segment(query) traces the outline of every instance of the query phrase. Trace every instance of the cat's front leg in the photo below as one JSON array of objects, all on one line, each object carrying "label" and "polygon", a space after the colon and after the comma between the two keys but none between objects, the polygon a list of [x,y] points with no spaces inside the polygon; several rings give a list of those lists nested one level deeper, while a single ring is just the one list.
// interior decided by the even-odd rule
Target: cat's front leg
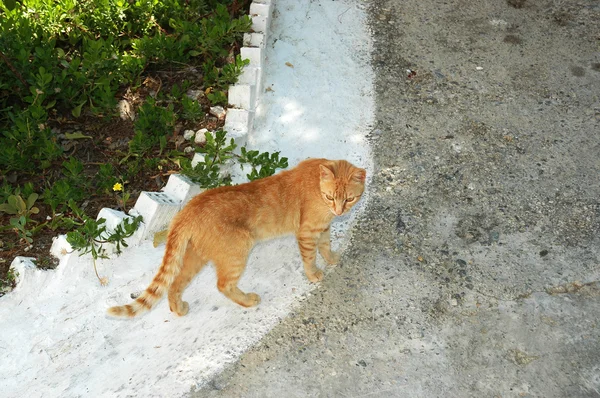
[{"label": "cat's front leg", "polygon": [[323,278],[323,272],[316,267],[316,259],[317,245],[319,236],[319,232],[305,228],[306,229],[301,229],[297,235],[297,239],[303,262],[305,273],[308,279],[313,283],[321,281]]},{"label": "cat's front leg", "polygon": [[322,232],[319,238],[318,243],[318,249],[321,255],[324,259],[329,265],[334,265],[338,263],[340,259],[340,254],[331,250],[330,231],[330,227],[326,227],[328,228]]}]

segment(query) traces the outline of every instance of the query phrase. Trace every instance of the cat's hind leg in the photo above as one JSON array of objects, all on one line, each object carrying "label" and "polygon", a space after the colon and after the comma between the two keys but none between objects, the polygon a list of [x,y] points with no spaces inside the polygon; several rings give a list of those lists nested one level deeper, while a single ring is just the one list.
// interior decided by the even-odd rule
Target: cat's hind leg
[{"label": "cat's hind leg", "polygon": [[183,292],[190,282],[206,263],[207,261],[201,257],[191,245],[188,245],[180,272],[175,278],[168,291],[168,298],[170,310],[179,316],[183,316],[187,314],[189,310],[189,304],[181,299]]},{"label": "cat's hind leg", "polygon": [[[237,284],[245,269],[250,247],[246,247],[245,243],[238,243],[238,245],[230,245],[227,249],[220,253],[218,257],[213,259],[214,261],[218,279],[217,284],[218,290],[231,300],[240,305],[246,307],[252,307],[260,304],[260,296],[255,293],[245,293],[238,288]],[[243,242],[248,238],[237,240],[238,242]],[[234,238],[229,238],[235,242]]]}]

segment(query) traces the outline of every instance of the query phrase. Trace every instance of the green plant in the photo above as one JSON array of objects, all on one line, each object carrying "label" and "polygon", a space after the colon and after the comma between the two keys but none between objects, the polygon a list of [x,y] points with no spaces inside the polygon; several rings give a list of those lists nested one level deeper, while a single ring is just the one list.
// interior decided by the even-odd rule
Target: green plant
[{"label": "green plant", "polygon": [[133,138],[129,143],[130,153],[141,156],[157,145],[159,145],[162,153],[167,143],[167,135],[173,131],[173,127],[177,117],[173,111],[173,104],[170,104],[165,108],[156,105],[156,101],[151,97],[148,98],[138,111],[138,116],[135,122],[135,134]]},{"label": "green plant", "polygon": [[19,273],[15,270],[11,268],[12,269],[9,269],[5,277],[4,278],[0,278],[0,296],[4,294],[3,290],[14,288],[16,285],[16,280],[19,275]]},{"label": "green plant", "polygon": [[227,105],[228,98],[225,92],[220,90],[215,90],[217,91],[212,91],[207,94],[206,95],[212,106],[220,105],[224,106]]},{"label": "green plant", "polygon": [[233,151],[236,147],[233,138],[227,144],[226,132],[222,130],[218,130],[214,135],[208,132],[205,133],[206,141],[203,147],[196,147],[198,152],[204,154],[204,161],[199,162],[192,168],[190,159],[184,158],[181,161],[182,173],[204,188],[212,188],[225,185],[230,185],[231,181],[230,176],[221,176],[221,166],[229,159],[233,158]]},{"label": "green plant", "polygon": [[109,194],[114,184],[118,182],[117,173],[114,166],[109,163],[104,164],[100,164],[96,180],[96,189],[98,193]]},{"label": "green plant", "polygon": [[210,60],[206,61],[203,66],[204,72],[204,82],[205,86],[221,89],[226,89],[228,86],[236,83],[242,71],[244,66],[249,65],[250,61],[247,59],[242,59],[240,55],[237,55],[232,63],[229,63],[225,65],[220,69],[216,67],[214,61]]},{"label": "green plant", "polygon": [[58,263],[57,259],[47,255],[44,255],[40,256],[35,260],[33,262],[38,269],[46,270],[51,269],[55,269],[58,264]]},{"label": "green plant", "polygon": [[221,87],[225,88],[236,83],[241,73],[242,73],[243,67],[249,65],[250,60],[246,59],[242,60],[241,56],[237,55],[232,63],[227,64],[222,68],[221,75],[219,79],[219,83]]},{"label": "green plant", "polygon": [[20,240],[22,240],[30,244],[33,242],[32,235],[33,235],[32,231],[28,230],[26,227],[27,221],[25,216],[21,216],[17,218],[10,218],[9,224],[13,227],[14,232],[16,233]]},{"label": "green plant", "polygon": [[280,152],[275,152],[271,154],[267,152],[260,153],[256,150],[247,151],[245,147],[241,147],[241,155],[238,159],[239,163],[251,165],[252,169],[251,172],[246,177],[251,181],[268,176],[273,175],[278,168],[288,168],[288,159],[285,157],[279,158]]},{"label": "green plant", "polygon": [[117,255],[121,253],[121,247],[128,247],[125,239],[131,237],[138,228],[142,221],[142,217],[126,218],[111,232],[107,231],[104,218],[95,220],[84,215],[82,217],[83,225],[73,231],[67,232],[67,242],[76,250],[81,251],[80,256],[89,253],[92,255],[94,270],[98,279],[103,286],[107,284],[108,280],[104,277],[100,277],[97,270],[96,261],[99,258],[108,258],[103,244],[114,244]]},{"label": "green plant", "polygon": [[125,183],[117,183],[119,182],[115,183],[112,189],[115,193],[115,195],[117,199],[118,205],[121,209],[121,210],[126,211],[127,204],[129,200],[130,196],[130,193],[126,191],[124,187]]},{"label": "green plant", "polygon": [[204,154],[204,161],[199,162],[192,168],[190,160],[186,158],[180,159],[181,172],[199,185],[204,188],[211,188],[231,184],[231,177],[222,175],[221,167],[230,159],[235,159],[241,165],[247,164],[251,166],[252,170],[247,176],[249,180],[253,180],[273,175],[278,168],[284,168],[288,167],[288,159],[285,157],[280,158],[280,152],[271,153],[265,152],[261,153],[255,150],[248,151],[245,147],[240,148],[241,155],[238,155],[233,152],[237,146],[234,139],[230,139],[228,144],[226,137],[226,132],[222,130],[214,132],[214,136],[210,132],[205,133],[206,141],[203,147],[197,147],[197,152]]},{"label": "green plant", "polygon": [[26,201],[19,195],[10,195],[7,200],[7,203],[0,204],[0,211],[4,212],[11,215],[15,215],[29,219],[32,214],[39,214],[39,208],[34,206],[35,203],[39,196],[37,193],[32,193],[28,196]]},{"label": "green plant", "polygon": [[196,101],[190,98],[186,95],[181,96],[182,114],[183,119],[187,120],[196,121],[202,120],[204,117],[204,112],[200,104]]}]

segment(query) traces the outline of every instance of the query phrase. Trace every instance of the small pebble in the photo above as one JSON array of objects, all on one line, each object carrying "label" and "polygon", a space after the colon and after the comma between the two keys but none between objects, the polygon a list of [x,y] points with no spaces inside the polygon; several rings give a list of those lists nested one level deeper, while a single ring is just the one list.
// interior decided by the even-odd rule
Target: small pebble
[{"label": "small pebble", "polygon": [[196,133],[192,130],[185,130],[183,136],[186,140],[191,140],[194,136]]},{"label": "small pebble", "polygon": [[199,145],[204,145],[206,142],[206,138],[205,133],[207,133],[209,131],[205,128],[199,130],[195,133],[195,137],[194,142]]},{"label": "small pebble", "polygon": [[224,119],[226,114],[226,113],[225,109],[221,106],[212,106],[214,107],[210,107],[210,114],[217,117],[220,120]]}]

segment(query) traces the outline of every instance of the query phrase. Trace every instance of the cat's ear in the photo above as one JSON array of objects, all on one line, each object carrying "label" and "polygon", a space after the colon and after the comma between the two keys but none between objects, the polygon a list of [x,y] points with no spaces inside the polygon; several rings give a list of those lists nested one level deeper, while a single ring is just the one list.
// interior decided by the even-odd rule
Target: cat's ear
[{"label": "cat's ear", "polygon": [[364,183],[366,178],[366,170],[364,169],[356,169],[353,174],[352,177],[353,180],[357,182]]},{"label": "cat's ear", "polygon": [[334,179],[334,175],[332,170],[325,166],[321,164],[320,167],[320,176],[321,180],[325,181],[329,181]]}]

